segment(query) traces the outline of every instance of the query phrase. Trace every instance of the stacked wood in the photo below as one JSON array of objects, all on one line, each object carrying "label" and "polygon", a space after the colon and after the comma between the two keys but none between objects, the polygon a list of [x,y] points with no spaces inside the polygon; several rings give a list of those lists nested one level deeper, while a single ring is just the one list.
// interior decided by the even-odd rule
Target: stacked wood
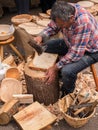
[{"label": "stacked wood", "polygon": [[13,115],[17,112],[18,112],[19,101],[16,99],[11,99],[11,100],[3,105],[0,109],[0,125],[4,125],[8,124],[11,120]]}]

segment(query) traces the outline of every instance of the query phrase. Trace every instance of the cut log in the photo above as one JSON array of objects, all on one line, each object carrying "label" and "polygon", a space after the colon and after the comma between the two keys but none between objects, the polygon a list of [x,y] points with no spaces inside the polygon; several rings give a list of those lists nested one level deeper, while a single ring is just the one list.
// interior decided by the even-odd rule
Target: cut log
[{"label": "cut log", "polygon": [[33,95],[31,94],[14,94],[13,97],[14,98],[19,100],[20,104],[28,104],[33,103]]},{"label": "cut log", "polygon": [[53,66],[56,62],[58,55],[56,54],[47,53],[43,53],[40,55],[39,56],[36,52],[35,55],[32,61],[30,62],[29,67],[33,69],[34,70],[39,70],[46,71],[48,68]]},{"label": "cut log", "polygon": [[17,112],[18,112],[19,101],[17,99],[13,99],[3,105],[1,109],[0,110],[0,125],[4,125],[8,124],[11,120],[13,115]]},{"label": "cut log", "polygon": [[56,102],[58,100],[59,96],[59,85],[58,74],[56,74],[56,78],[52,82],[51,84],[46,84],[45,81],[45,72],[43,71],[39,71],[33,70],[28,67],[28,64],[26,64],[24,68],[25,78],[27,86],[27,91],[29,94],[33,94],[35,102],[36,100],[40,102],[40,103],[44,103],[46,105],[52,104]]},{"label": "cut log", "polygon": [[20,82],[20,81],[17,80],[13,78],[7,78],[3,79],[1,83],[0,94],[1,100],[4,102],[9,102],[7,101],[11,100],[13,94],[22,94],[22,86]]},{"label": "cut log", "polygon": [[45,108],[40,104],[37,102],[34,103],[28,106],[22,110],[18,112],[18,113],[13,116],[16,121],[21,127],[23,130],[41,130],[41,129],[46,127],[47,126],[51,124],[56,120],[56,116],[55,115],[51,113]]}]

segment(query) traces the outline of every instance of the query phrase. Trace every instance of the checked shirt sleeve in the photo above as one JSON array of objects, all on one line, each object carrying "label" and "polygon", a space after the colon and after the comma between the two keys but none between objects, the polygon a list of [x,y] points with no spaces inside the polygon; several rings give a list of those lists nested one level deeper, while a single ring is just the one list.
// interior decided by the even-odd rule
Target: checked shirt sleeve
[{"label": "checked shirt sleeve", "polygon": [[58,33],[60,29],[57,27],[54,21],[51,21],[48,25],[39,35],[43,37],[43,38],[52,36]]},{"label": "checked shirt sleeve", "polygon": [[67,54],[63,57],[61,59],[57,64],[57,67],[60,68],[61,68],[66,64],[80,60],[81,58],[84,54],[86,50],[86,44],[87,46],[91,33],[91,29],[90,31],[89,27],[90,29],[89,24],[86,24],[76,27],[75,31],[74,29],[74,34],[72,38],[71,39],[71,43],[70,43],[71,45],[69,49]]}]

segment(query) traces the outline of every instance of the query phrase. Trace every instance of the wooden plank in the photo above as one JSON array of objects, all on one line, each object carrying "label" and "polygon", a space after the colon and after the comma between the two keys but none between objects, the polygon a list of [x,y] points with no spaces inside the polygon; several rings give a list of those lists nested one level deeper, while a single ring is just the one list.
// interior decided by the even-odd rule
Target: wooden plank
[{"label": "wooden plank", "polygon": [[53,66],[56,62],[58,55],[57,54],[43,53],[40,55],[39,56],[36,52],[34,59],[30,62],[28,66],[33,69],[36,70],[46,71],[47,69]]},{"label": "wooden plank", "polygon": [[56,116],[51,113],[45,108],[40,104],[37,102],[34,103],[28,106],[13,116],[17,123],[20,125],[23,130],[42,130],[40,129],[44,128],[55,121],[56,120]]},{"label": "wooden plank", "polygon": [[33,95],[31,94],[14,94],[13,97],[14,98],[19,100],[20,104],[28,104],[33,103]]}]

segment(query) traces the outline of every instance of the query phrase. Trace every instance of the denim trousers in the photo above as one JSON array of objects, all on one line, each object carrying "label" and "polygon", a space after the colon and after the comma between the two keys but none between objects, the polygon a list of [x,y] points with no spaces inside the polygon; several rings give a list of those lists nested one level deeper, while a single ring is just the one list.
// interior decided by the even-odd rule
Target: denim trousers
[{"label": "denim trousers", "polygon": [[18,13],[19,14],[28,14],[29,12],[29,8],[30,0],[15,0],[16,5]]},{"label": "denim trousers", "polygon": [[[86,52],[82,58],[78,61],[69,63],[63,66],[63,67],[60,71],[61,77],[63,84],[61,89],[63,93],[68,94],[74,91],[76,79],[77,79],[77,74],[84,69],[90,66],[90,65],[95,63],[98,62],[98,52],[94,53],[90,53]],[[45,43],[46,44],[46,48],[45,52],[51,53],[55,54],[55,53],[61,56],[67,55],[65,54],[68,52],[68,48],[65,43],[63,39],[53,39],[55,40],[50,40]]]}]

